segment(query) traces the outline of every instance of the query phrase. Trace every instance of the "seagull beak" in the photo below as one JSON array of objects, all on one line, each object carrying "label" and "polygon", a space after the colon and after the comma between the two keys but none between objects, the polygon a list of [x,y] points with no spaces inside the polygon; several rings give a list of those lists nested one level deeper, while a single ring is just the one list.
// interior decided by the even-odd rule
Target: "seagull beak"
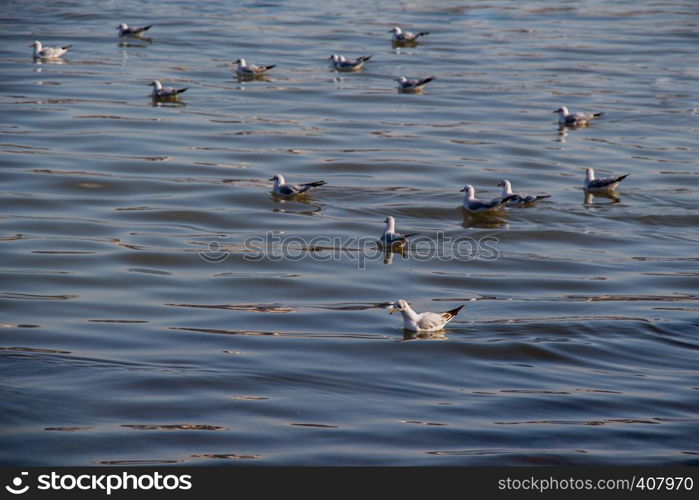
[{"label": "seagull beak", "polygon": [[466,188],[464,188],[459,191],[461,192],[465,192],[466,190]]},{"label": "seagull beak", "polygon": [[552,112],[553,113],[558,113],[562,110],[558,109]]},{"label": "seagull beak", "polygon": [[389,314],[392,314],[400,310],[396,307],[395,307],[393,308],[389,311]]},{"label": "seagull beak", "polygon": [[273,178],[269,178],[271,179],[268,179],[268,181],[272,181],[276,179]]}]

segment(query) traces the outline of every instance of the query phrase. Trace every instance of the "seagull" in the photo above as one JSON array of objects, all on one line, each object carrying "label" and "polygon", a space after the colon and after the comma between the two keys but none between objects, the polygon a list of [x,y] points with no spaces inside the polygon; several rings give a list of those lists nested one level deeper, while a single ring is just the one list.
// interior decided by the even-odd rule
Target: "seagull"
[{"label": "seagull", "polygon": [[567,107],[563,106],[552,112],[559,114],[559,125],[566,126],[583,126],[593,119],[602,116],[604,112],[592,113],[584,113],[580,112],[570,113]]},{"label": "seagull", "polygon": [[475,197],[475,191],[472,185],[466,185],[460,192],[466,192],[463,203],[464,208],[471,213],[479,213],[497,210],[505,206],[510,201],[515,199],[519,195],[508,195],[503,197],[495,198],[491,200],[480,199]]},{"label": "seagull", "polygon": [[273,192],[276,194],[286,196],[290,196],[303,193],[313,188],[327,184],[327,181],[317,181],[309,183],[299,184],[289,184],[285,183],[285,179],[282,174],[277,174],[268,180],[270,181],[274,181]]},{"label": "seagull", "polygon": [[401,77],[394,80],[398,82],[398,87],[399,91],[406,92],[413,92],[422,90],[426,84],[436,79],[436,77],[432,76],[422,79],[408,79],[404,76]]},{"label": "seagull", "polygon": [[419,37],[430,34],[426,31],[419,32],[415,34],[408,31],[404,31],[399,27],[394,27],[388,32],[392,34],[392,41],[397,44],[404,43],[415,43]]},{"label": "seagull", "polygon": [[630,174],[626,174],[618,177],[612,177],[597,179],[595,179],[594,170],[591,168],[586,168],[586,177],[584,183],[584,189],[591,192],[610,192],[614,191],[620,182],[626,178]]},{"label": "seagull", "polygon": [[269,70],[275,67],[276,64],[264,66],[248,65],[245,59],[240,58],[234,61],[237,66],[236,71],[239,76],[246,77],[258,77],[263,75]]},{"label": "seagull", "polygon": [[154,99],[163,98],[177,98],[179,94],[185,92],[188,88],[177,89],[170,87],[163,87],[162,83],[158,80],[155,80],[148,84],[154,87],[151,95]]},{"label": "seagull", "polygon": [[329,58],[331,60],[334,67],[337,71],[357,71],[363,68],[364,64],[371,59],[372,55],[366,56],[361,56],[354,59],[348,59],[341,55],[336,54],[332,54]]},{"label": "seagull", "polygon": [[35,41],[28,46],[33,47],[33,59],[54,59],[62,57],[73,45],[62,46],[64,47],[43,47],[41,41]]},{"label": "seagull", "polygon": [[404,329],[415,331],[435,331],[440,330],[457,315],[464,306],[464,304],[454,309],[442,313],[426,312],[417,314],[404,299],[400,299],[393,303],[393,307],[388,314],[400,311],[403,317],[404,323]]},{"label": "seagull", "polygon": [[511,199],[508,203],[510,205],[515,205],[528,204],[533,203],[542,199],[548,198],[552,195],[544,194],[546,195],[533,195],[518,193],[513,193],[511,183],[509,180],[505,179],[497,185],[502,187],[502,193],[501,197],[503,198],[514,195],[516,197]]},{"label": "seagull", "polygon": [[386,226],[382,235],[379,241],[380,245],[388,249],[396,247],[403,247],[407,242],[408,237],[416,235],[418,233],[413,233],[402,235],[395,232],[395,218],[389,215],[385,220]]},{"label": "seagull", "polygon": [[130,28],[127,24],[123,23],[116,27],[119,33],[118,34],[119,37],[139,37],[146,31],[154,25],[149,25],[141,27]]}]

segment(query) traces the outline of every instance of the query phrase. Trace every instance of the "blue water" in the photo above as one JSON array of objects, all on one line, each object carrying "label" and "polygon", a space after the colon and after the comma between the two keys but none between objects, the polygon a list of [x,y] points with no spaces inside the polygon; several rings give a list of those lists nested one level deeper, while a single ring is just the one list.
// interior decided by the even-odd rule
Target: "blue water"
[{"label": "blue water", "polygon": [[[0,104],[0,399],[3,429],[0,464],[15,465],[165,464],[358,465],[698,464],[699,404],[698,208],[699,12],[696,2],[510,1],[399,3],[174,1],[163,4],[128,0],[1,3]],[[532,207],[506,209],[496,216],[473,217],[461,209],[463,185],[472,183],[482,197],[496,197],[503,177],[520,190],[552,196]],[[400,315],[388,315],[388,303],[403,297],[418,311],[441,311],[466,306],[442,332],[419,336],[403,330]],[[367,241],[380,235],[386,215],[394,215],[401,233],[418,233],[427,246],[384,257]],[[581,185],[587,166],[602,176],[629,173],[615,197],[585,198]],[[286,200],[271,195],[269,177],[282,172],[291,182],[328,181],[306,197]],[[605,114],[586,128],[560,130],[552,111],[561,106]],[[264,81],[238,81],[231,62],[241,56],[255,64],[277,64]],[[363,72],[335,73],[326,60],[333,51],[349,56],[374,55]],[[32,61],[31,41],[73,46],[61,62]],[[394,25],[431,34],[417,47],[392,47],[387,31]],[[147,85],[153,78],[188,91],[175,103],[153,103]],[[438,77],[420,94],[398,94],[394,77]],[[118,40],[114,27],[122,22],[153,25],[146,40]],[[455,257],[453,240],[473,245]],[[250,242],[270,241],[261,254]]]}]

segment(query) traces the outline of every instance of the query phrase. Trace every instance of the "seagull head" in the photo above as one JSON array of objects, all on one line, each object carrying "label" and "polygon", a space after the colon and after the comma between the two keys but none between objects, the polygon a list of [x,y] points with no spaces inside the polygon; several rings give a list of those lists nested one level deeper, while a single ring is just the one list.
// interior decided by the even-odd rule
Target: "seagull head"
[{"label": "seagull head", "polygon": [[152,86],[158,90],[162,88],[162,85],[160,81],[158,80],[154,80],[147,85]]},{"label": "seagull head", "polygon": [[385,220],[386,227],[385,231],[390,232],[395,232],[395,218],[392,216],[387,216]]},{"label": "seagull head", "polygon": [[471,197],[475,196],[475,191],[472,185],[467,185],[459,192],[466,192],[468,197]]},{"label": "seagull head", "polygon": [[246,66],[246,60],[242,58],[239,58],[234,61],[234,64],[237,64],[242,67],[242,66]]},{"label": "seagull head", "polygon": [[398,78],[393,79],[396,81],[402,84],[406,82],[407,82],[407,77],[403,76],[402,76]]},{"label": "seagull head", "polygon": [[34,47],[36,49],[40,50],[42,47],[42,45],[40,41],[34,41],[33,43],[29,44],[30,47]]},{"label": "seagull head", "polygon": [[337,61],[339,60],[339,56],[338,55],[333,53],[328,59],[333,61]]},{"label": "seagull head", "polygon": [[390,30],[387,32],[392,33],[397,34],[397,35],[402,33],[402,32],[401,28],[396,26],[397,27],[394,27]]},{"label": "seagull head", "polygon": [[591,168],[586,168],[586,178],[589,182],[590,181],[595,179],[594,170]]},{"label": "seagull head", "polygon": [[564,116],[569,114],[568,108],[566,106],[562,106],[557,109],[558,110],[553,111],[553,113],[559,113],[563,115]]},{"label": "seagull head", "polygon": [[275,185],[283,185],[285,182],[285,180],[282,174],[276,174],[271,178],[267,180],[272,181],[274,181]]},{"label": "seagull head", "polygon": [[118,30],[126,30],[128,29],[128,25],[124,23],[122,23],[115,28]]},{"label": "seagull head", "polygon": [[389,312],[389,314],[392,314],[396,312],[401,312],[407,310],[409,307],[408,303],[404,300],[403,299],[399,299],[393,303],[393,307],[392,308]]},{"label": "seagull head", "polygon": [[503,188],[503,194],[512,194],[512,190],[511,183],[509,180],[505,179],[498,183],[498,186]]}]

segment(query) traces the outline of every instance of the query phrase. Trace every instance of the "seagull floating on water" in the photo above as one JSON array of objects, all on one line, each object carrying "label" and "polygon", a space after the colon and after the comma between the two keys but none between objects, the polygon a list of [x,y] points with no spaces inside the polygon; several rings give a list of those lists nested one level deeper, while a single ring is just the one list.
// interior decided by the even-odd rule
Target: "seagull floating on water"
[{"label": "seagull floating on water", "polygon": [[155,80],[148,84],[154,88],[151,95],[154,99],[177,98],[179,94],[185,92],[188,88],[176,89],[172,87],[164,87],[159,80]]},{"label": "seagull floating on water", "polygon": [[416,43],[418,38],[430,34],[426,31],[422,31],[414,34],[414,33],[408,31],[404,31],[399,27],[395,26],[388,32],[392,34],[392,41],[397,44],[401,44]]},{"label": "seagull floating on water", "polygon": [[436,77],[432,76],[422,79],[409,79],[404,76],[402,76],[394,80],[398,82],[398,87],[399,91],[404,92],[416,92],[420,91],[424,88],[426,84],[436,79]]},{"label": "seagull floating on water", "polygon": [[596,179],[593,168],[586,168],[586,177],[584,183],[584,189],[591,192],[610,192],[614,191],[620,182],[626,178],[629,174],[616,177],[611,177]]},{"label": "seagull floating on water", "polygon": [[246,60],[242,58],[237,59],[233,62],[237,64],[236,71],[239,76],[246,77],[257,77],[262,76],[269,70],[275,67],[276,64],[264,66],[259,66],[252,64],[247,64]]},{"label": "seagull floating on water", "polygon": [[559,113],[559,125],[570,126],[583,126],[593,119],[602,116],[604,112],[592,113],[586,113],[580,112],[570,113],[566,106],[562,106],[552,113]]},{"label": "seagull floating on water", "polygon": [[130,28],[126,23],[122,23],[115,28],[118,30],[118,35],[121,39],[121,37],[141,37],[142,34],[154,25],[149,25],[141,27]]},{"label": "seagull floating on water", "polygon": [[362,69],[364,64],[371,59],[372,55],[358,57],[355,59],[349,59],[344,56],[336,54],[332,54],[329,58],[332,62],[334,68],[338,71],[344,71],[348,72],[355,71]]},{"label": "seagull floating on water", "polygon": [[284,196],[290,196],[300,194],[310,190],[310,189],[327,184],[327,181],[318,181],[300,184],[287,184],[283,175],[281,174],[277,174],[268,180],[270,181],[274,181],[273,192],[276,194]]},{"label": "seagull floating on water", "polygon": [[397,247],[403,247],[407,242],[408,237],[416,235],[418,233],[413,233],[402,235],[395,232],[395,218],[392,216],[388,216],[385,220],[386,226],[379,242],[384,248],[389,249]]},{"label": "seagull floating on water", "polygon": [[440,330],[456,316],[464,306],[464,304],[454,309],[440,313],[428,312],[420,313],[416,313],[405,300],[399,299],[393,304],[393,308],[390,310],[389,314],[399,311],[402,314],[404,322],[404,329],[415,331],[435,331]]},{"label": "seagull floating on water", "polygon": [[60,47],[43,47],[41,41],[35,41],[28,46],[33,47],[33,59],[56,59],[62,57],[73,45],[69,45]]},{"label": "seagull floating on water", "polygon": [[480,213],[497,210],[506,206],[509,201],[517,198],[516,194],[495,198],[491,200],[481,199],[475,197],[475,190],[472,185],[466,185],[460,192],[466,192],[463,202],[463,205],[466,210],[472,213]]},{"label": "seagull floating on water", "polygon": [[505,179],[497,185],[503,187],[501,197],[504,198],[514,196],[508,203],[510,205],[515,205],[530,204],[545,198],[552,196],[547,194],[543,195],[532,195],[520,193],[513,193],[511,183],[508,179]]}]

